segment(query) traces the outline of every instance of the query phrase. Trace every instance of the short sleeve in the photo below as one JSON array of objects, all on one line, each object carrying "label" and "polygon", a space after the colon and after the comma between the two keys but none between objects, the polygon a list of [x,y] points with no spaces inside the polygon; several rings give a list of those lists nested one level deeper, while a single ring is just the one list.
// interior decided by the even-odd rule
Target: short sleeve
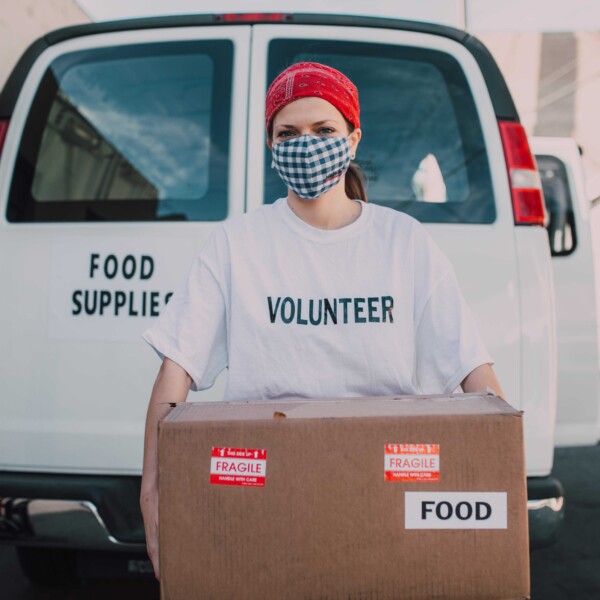
[{"label": "short sleeve", "polygon": [[461,291],[453,269],[449,268],[431,292],[423,308],[416,330],[416,374],[418,386],[422,393],[452,393],[470,372],[482,364],[493,364],[494,360],[487,350],[481,338],[471,311]]},{"label": "short sleeve", "polygon": [[161,359],[168,357],[185,369],[192,379],[191,390],[196,391],[206,389],[212,386],[217,375],[228,365],[227,319],[227,283],[225,263],[227,259],[222,245],[220,232],[213,231],[206,242],[195,256],[186,276],[179,288],[175,291],[155,324],[143,333],[142,337],[156,352]]},{"label": "short sleeve", "polygon": [[413,223],[415,291],[414,319],[415,327],[415,375],[417,387],[421,393],[452,393],[470,372],[482,364],[494,364],[494,360],[484,345],[471,310],[462,293],[452,264],[421,223]]}]

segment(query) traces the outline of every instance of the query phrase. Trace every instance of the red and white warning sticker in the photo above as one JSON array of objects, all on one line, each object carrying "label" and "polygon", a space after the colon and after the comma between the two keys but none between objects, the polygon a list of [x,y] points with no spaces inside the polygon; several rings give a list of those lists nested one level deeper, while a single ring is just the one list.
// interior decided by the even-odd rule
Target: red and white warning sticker
[{"label": "red and white warning sticker", "polygon": [[265,486],[266,472],[267,453],[265,449],[213,447],[211,455],[210,483],[220,485],[255,486]]},{"label": "red and white warning sticker", "polygon": [[440,449],[439,444],[385,444],[384,465],[384,481],[419,482],[429,481],[430,482],[439,481],[440,475]]}]

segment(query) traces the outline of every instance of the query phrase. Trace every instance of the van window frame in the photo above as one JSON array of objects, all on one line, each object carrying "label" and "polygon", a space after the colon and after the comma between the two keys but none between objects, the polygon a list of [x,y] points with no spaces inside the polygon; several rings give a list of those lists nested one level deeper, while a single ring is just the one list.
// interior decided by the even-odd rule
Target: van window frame
[{"label": "van window frame", "polygon": [[[476,134],[485,153],[484,174],[473,164],[468,166],[469,200],[462,202],[431,203],[416,201],[397,201],[405,206],[412,203],[411,210],[393,207],[407,213],[425,223],[479,225],[491,225],[497,221],[495,190],[487,145],[487,138],[483,129],[470,81],[456,57],[446,51],[433,48],[364,40],[334,39],[319,37],[288,37],[274,36],[268,40],[267,57],[267,82],[271,81],[282,69],[282,65],[274,66],[281,56],[296,56],[302,53],[303,46],[320,49],[314,54],[337,54],[348,56],[359,53],[347,51],[353,47],[360,47],[360,55],[381,56],[404,59],[421,59],[426,58],[436,66],[443,63],[444,67],[439,69],[441,75],[448,84],[448,70],[461,81],[462,89],[467,92],[470,103],[468,107],[456,104],[456,98],[451,95],[452,86],[449,86],[449,95],[454,109],[477,117],[476,132],[472,133],[465,130],[468,121],[472,123],[471,119],[457,118],[456,123],[461,136],[461,143]],[[472,184],[480,177],[485,178],[485,189],[479,194],[487,203],[482,218],[474,218],[471,208],[478,200],[473,197]],[[263,168],[264,176],[263,203],[273,203],[277,198],[268,188],[271,159],[270,153],[265,153]],[[441,214],[444,218],[429,218],[431,212]],[[360,155],[356,161],[360,167]]]},{"label": "van window frame", "polygon": [[[219,161],[230,155],[230,133],[234,101],[233,94],[233,77],[235,54],[235,41],[224,36],[219,38],[140,41],[111,46],[93,46],[65,52],[55,57],[45,69],[33,98],[24,123],[23,132],[18,144],[5,214],[7,223],[82,223],[100,221],[112,222],[199,221],[223,221],[229,216],[229,168],[227,164],[220,166],[220,176],[214,179],[213,174]],[[158,206],[159,200],[130,199],[126,200],[105,199],[101,200],[48,200],[36,201],[31,192],[33,170],[47,118],[59,85],[51,81],[53,65],[62,63],[64,72],[70,62],[76,64],[137,56],[146,57],[194,53],[209,55],[215,62],[213,72],[211,123],[211,148],[209,162],[209,192],[222,196],[223,210],[209,218],[189,219],[183,214],[159,216],[149,214],[147,207],[152,203]],[[63,212],[78,205],[76,213],[85,212],[85,218]],[[108,210],[110,214],[98,214],[99,209]],[[213,150],[216,139],[218,152]],[[132,216],[129,210],[137,213]]]}]

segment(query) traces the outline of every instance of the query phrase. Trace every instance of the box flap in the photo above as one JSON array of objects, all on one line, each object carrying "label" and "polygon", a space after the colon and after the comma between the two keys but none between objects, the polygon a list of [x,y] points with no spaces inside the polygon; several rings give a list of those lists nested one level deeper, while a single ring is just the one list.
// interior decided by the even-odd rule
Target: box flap
[{"label": "box flap", "polygon": [[240,402],[184,402],[175,407],[163,420],[167,422],[190,421],[256,420],[278,418],[294,419],[372,417],[401,416],[405,417],[435,415],[499,415],[504,414],[518,416],[522,413],[497,396],[489,394],[470,393],[468,394],[417,396],[362,397],[268,400]]}]

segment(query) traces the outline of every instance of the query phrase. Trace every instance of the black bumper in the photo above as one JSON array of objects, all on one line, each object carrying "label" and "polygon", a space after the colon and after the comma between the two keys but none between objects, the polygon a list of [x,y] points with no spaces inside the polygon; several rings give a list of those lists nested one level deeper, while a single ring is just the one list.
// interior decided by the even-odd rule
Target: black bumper
[{"label": "black bumper", "polygon": [[0,499],[2,511],[0,515],[0,540],[20,544],[33,544],[92,547],[124,549],[145,549],[145,535],[139,500],[141,484],[141,476],[89,475],[0,471]]},{"label": "black bumper", "polygon": [[551,476],[545,477],[532,477],[527,479],[528,497],[528,512],[529,526],[530,548],[535,549],[546,547],[556,542],[564,519],[564,493],[562,484],[555,478]]}]

